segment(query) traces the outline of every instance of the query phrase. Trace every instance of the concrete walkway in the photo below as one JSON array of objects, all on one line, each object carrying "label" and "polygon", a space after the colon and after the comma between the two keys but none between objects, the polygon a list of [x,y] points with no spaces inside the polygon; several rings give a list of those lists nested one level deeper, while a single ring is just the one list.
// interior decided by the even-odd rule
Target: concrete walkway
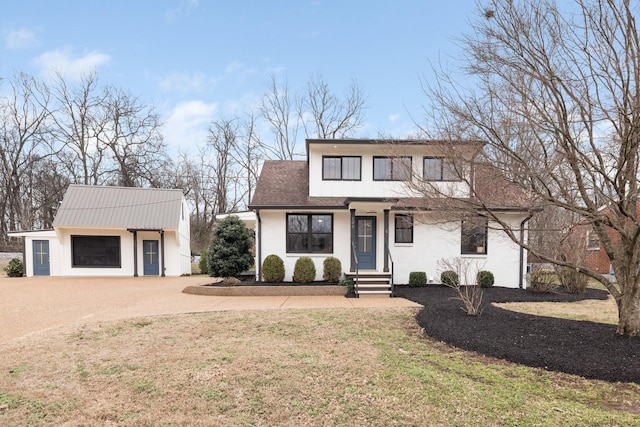
[{"label": "concrete walkway", "polygon": [[184,287],[211,283],[211,278],[199,276],[163,278],[156,277],[96,278],[43,277],[31,278],[0,278],[0,344],[37,332],[64,326],[145,316],[216,311],[282,309],[420,307],[422,306],[402,298],[386,298],[376,297],[353,299],[340,296],[306,296],[230,297],[193,295],[182,293]]}]

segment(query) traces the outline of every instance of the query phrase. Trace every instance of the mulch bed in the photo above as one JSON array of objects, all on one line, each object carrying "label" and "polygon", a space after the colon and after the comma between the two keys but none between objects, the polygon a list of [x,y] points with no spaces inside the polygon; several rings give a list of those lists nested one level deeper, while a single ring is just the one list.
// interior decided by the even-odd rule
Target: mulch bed
[{"label": "mulch bed", "polygon": [[468,316],[461,310],[462,304],[459,300],[454,299],[457,295],[453,289],[442,286],[432,286],[417,288],[398,286],[395,294],[425,306],[417,315],[417,322],[428,336],[462,349],[524,365],[577,375],[587,378],[616,382],[629,382],[640,383],[640,337],[626,337],[616,334],[616,326],[586,321],[576,321],[518,313],[492,306],[491,303],[512,302],[570,302],[588,299],[607,299],[607,291],[589,289],[586,294],[578,295],[568,293],[542,294],[525,290],[494,287],[484,290],[482,306],[483,310],[481,316]]}]

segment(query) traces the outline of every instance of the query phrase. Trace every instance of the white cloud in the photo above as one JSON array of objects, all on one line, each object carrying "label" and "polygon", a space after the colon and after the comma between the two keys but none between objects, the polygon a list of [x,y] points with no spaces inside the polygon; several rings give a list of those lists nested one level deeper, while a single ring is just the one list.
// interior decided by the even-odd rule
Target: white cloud
[{"label": "white cloud", "polygon": [[215,103],[208,104],[198,100],[192,100],[179,103],[173,107],[165,121],[162,132],[164,137],[165,143],[171,148],[189,151],[189,148],[202,145],[206,139],[207,129],[218,109],[218,105]]},{"label": "white cloud", "polygon": [[5,40],[5,48],[12,50],[24,49],[38,46],[40,43],[35,33],[29,30],[25,29],[20,29],[18,30],[11,30],[6,33]]},{"label": "white cloud", "polygon": [[170,9],[165,12],[165,20],[169,23],[173,23],[178,17],[183,16],[189,16],[192,12],[196,10],[199,4],[199,0],[181,0],[177,7]]},{"label": "white cloud", "polygon": [[64,76],[72,78],[78,78],[84,74],[94,71],[100,66],[110,61],[110,56],[96,51],[88,52],[83,56],[74,58],[70,49],[63,49],[46,52],[39,56],[34,60],[35,64],[41,68],[41,73],[46,76],[50,76],[57,72],[61,72]]},{"label": "white cloud", "polygon": [[388,118],[391,123],[395,123],[399,120],[401,116],[399,113],[395,113],[388,116]]}]

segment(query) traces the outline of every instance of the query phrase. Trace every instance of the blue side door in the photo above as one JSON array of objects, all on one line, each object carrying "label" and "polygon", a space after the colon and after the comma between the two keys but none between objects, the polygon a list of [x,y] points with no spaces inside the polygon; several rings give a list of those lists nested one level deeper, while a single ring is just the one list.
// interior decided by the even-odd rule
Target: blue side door
[{"label": "blue side door", "polygon": [[34,276],[49,276],[50,274],[49,240],[34,240],[32,245],[33,251],[33,262],[34,270],[33,272]]},{"label": "blue side door", "polygon": [[358,259],[358,265],[360,269],[376,269],[376,217],[356,217],[356,255]]},{"label": "blue side door", "polygon": [[159,261],[158,240],[143,240],[143,275],[152,275],[159,276]]}]

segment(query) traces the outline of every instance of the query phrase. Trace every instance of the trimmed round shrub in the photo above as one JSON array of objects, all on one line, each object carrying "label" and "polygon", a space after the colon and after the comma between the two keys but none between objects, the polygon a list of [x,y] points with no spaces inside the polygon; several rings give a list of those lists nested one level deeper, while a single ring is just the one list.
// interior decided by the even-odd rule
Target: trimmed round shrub
[{"label": "trimmed round shrub", "polygon": [[5,271],[9,277],[22,277],[24,273],[24,266],[22,260],[17,258],[13,258],[5,268]]},{"label": "trimmed round shrub", "polygon": [[494,276],[492,272],[487,270],[483,270],[478,272],[476,280],[478,285],[483,288],[489,288],[493,286],[494,284]]},{"label": "trimmed round shrub", "polygon": [[272,254],[266,257],[263,262],[262,267],[262,273],[264,281],[270,283],[283,282],[285,274],[285,269],[283,260],[279,256]]},{"label": "trimmed round shrub", "polygon": [[341,260],[331,256],[326,258],[323,262],[323,279],[329,282],[338,282],[342,273]]},{"label": "trimmed round shrub", "polygon": [[417,287],[426,286],[427,282],[427,279],[426,272],[410,272],[409,277],[409,286],[412,287]]},{"label": "trimmed round shrub", "polygon": [[313,261],[310,257],[300,257],[296,262],[294,267],[294,271],[293,280],[298,283],[309,283],[315,280],[316,272],[315,265]]},{"label": "trimmed round shrub", "polygon": [[441,273],[440,277],[441,283],[442,283],[448,286],[458,286],[459,284],[459,277],[458,273],[452,270],[446,270]]},{"label": "trimmed round shrub", "polygon": [[253,242],[249,231],[241,220],[237,216],[231,215],[218,223],[214,232],[214,237],[207,251],[207,259],[210,276],[217,277],[234,277],[247,270],[251,267],[254,261],[252,252]]}]

